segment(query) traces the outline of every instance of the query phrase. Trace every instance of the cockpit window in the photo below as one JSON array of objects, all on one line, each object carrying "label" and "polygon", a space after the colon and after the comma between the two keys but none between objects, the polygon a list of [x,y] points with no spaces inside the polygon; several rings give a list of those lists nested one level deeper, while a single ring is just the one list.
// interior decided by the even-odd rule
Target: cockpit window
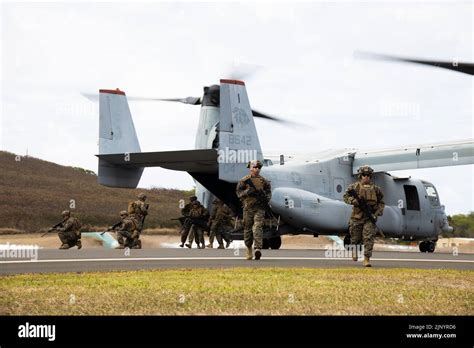
[{"label": "cockpit window", "polygon": [[427,194],[427,197],[430,202],[431,205],[434,206],[438,206],[440,205],[438,195],[435,188],[430,184],[424,184],[425,189]]},{"label": "cockpit window", "polygon": [[272,166],[273,164],[272,160],[268,159],[264,159],[264,165],[267,166]]}]

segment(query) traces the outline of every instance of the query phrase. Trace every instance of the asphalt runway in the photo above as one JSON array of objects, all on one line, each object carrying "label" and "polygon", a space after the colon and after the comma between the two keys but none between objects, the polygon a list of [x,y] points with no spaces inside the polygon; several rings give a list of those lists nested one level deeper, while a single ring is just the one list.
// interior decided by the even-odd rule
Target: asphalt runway
[{"label": "asphalt runway", "polygon": [[[0,275],[28,273],[71,272],[153,269],[183,269],[206,268],[259,267],[282,267],[337,268],[347,267],[362,268],[362,260],[355,262],[346,257],[328,257],[325,250],[292,250],[288,249],[274,250],[263,250],[262,260],[244,260],[245,249],[229,249],[225,250],[211,249],[178,249],[164,248],[154,249],[130,250],[128,254],[123,250],[97,249],[74,249],[68,250],[42,249],[38,250],[37,260],[13,258],[0,258]],[[474,270],[474,254],[460,254],[456,255],[445,253],[391,252],[374,252],[372,259],[373,268],[406,268]]]}]

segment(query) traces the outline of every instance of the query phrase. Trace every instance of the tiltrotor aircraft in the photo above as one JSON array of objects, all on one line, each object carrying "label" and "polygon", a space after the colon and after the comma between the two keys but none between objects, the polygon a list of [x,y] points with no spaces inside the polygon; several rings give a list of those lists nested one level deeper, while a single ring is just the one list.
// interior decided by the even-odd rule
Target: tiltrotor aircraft
[{"label": "tiltrotor aircraft", "polygon": [[[474,164],[474,140],[367,151],[343,150],[326,151],[303,158],[284,156],[265,156],[261,148],[253,117],[280,120],[251,109],[244,81],[221,79],[219,85],[205,86],[202,98],[194,97],[179,99],[159,99],[201,106],[200,117],[195,143],[195,149],[182,151],[152,152],[141,152],[125,93],[119,90],[100,90],[99,164],[98,179],[100,184],[113,187],[136,188],[145,167],[159,166],[167,169],[188,172],[197,182],[196,192],[199,199],[207,207],[215,196],[224,201],[237,214],[241,214],[241,204],[235,193],[236,183],[248,173],[247,164],[251,159],[257,159],[265,163],[260,174],[271,181],[272,189],[271,209],[279,221],[264,230],[264,248],[279,249],[282,234],[338,235],[345,236],[344,242],[348,244],[348,222],[352,207],[341,201],[347,186],[356,180],[355,174],[361,165],[370,165],[374,170],[373,180],[384,192],[386,206],[382,217],[378,220],[377,225],[387,237],[418,241],[420,252],[433,252],[439,235],[443,231],[451,231],[444,208],[434,185],[429,182],[411,177],[397,177],[390,175],[387,171]],[[473,64],[418,60],[370,54],[371,58],[431,65],[473,75]]]}]

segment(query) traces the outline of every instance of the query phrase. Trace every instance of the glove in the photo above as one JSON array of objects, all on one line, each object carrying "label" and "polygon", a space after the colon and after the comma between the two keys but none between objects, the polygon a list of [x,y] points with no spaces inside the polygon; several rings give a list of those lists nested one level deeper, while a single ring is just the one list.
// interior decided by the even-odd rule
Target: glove
[{"label": "glove", "polygon": [[352,201],[352,205],[356,207],[360,206],[359,205],[359,201],[355,198],[353,198]]}]

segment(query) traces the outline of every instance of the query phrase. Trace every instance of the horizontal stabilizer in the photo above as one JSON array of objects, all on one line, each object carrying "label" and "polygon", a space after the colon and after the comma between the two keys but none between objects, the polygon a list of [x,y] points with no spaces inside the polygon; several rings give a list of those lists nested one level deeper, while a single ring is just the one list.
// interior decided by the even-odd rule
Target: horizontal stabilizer
[{"label": "horizontal stabilizer", "polygon": [[384,172],[388,171],[449,166],[474,164],[474,140],[466,140],[457,142],[426,145],[412,146],[400,148],[362,152],[356,152],[354,157],[353,168],[353,174],[356,174],[359,167],[363,165],[368,165],[373,168],[375,172]]},{"label": "horizontal stabilizer", "polygon": [[161,152],[115,153],[117,154],[100,154],[96,156],[102,161],[107,162],[108,164],[118,168],[133,168],[156,167],[160,167],[172,170],[183,171],[191,173],[217,173],[218,167],[218,155],[216,149],[199,149],[197,150],[169,151]]}]

